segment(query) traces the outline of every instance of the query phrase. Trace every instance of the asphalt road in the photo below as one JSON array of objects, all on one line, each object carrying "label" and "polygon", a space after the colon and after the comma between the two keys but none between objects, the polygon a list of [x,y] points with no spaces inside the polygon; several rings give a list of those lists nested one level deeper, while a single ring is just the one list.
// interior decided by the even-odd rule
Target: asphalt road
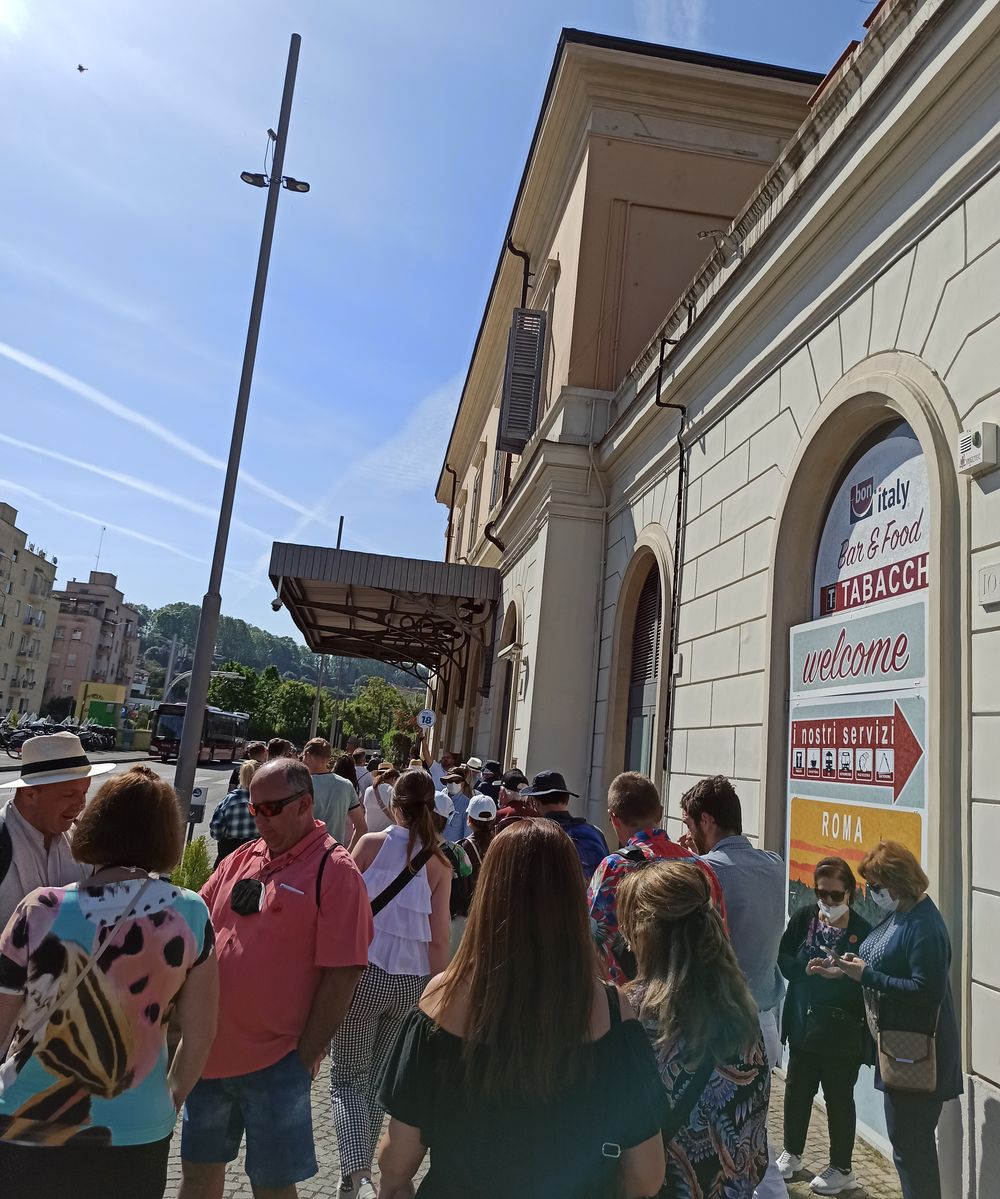
[{"label": "asphalt road", "polygon": [[[202,766],[196,771],[195,786],[205,789],[205,819],[195,827],[195,835],[208,834],[208,823],[215,808],[226,795],[232,766],[228,762]],[[114,761],[119,763],[116,773],[126,770],[134,762],[147,762],[159,776],[172,783],[176,766],[175,762],[164,764],[157,758],[150,758],[145,754],[133,753],[94,753],[89,755],[93,762]],[[7,787],[16,778],[20,769],[20,762],[0,753],[0,807],[4,804],[12,793]],[[99,781],[92,784],[91,795],[95,791]]]}]

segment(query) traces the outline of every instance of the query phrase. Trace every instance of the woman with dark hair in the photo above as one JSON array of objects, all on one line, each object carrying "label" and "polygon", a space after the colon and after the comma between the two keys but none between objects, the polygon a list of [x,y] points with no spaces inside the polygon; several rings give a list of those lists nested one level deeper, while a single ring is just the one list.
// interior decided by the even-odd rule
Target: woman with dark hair
[{"label": "woman with dark hair", "polygon": [[354,762],[350,755],[346,754],[341,754],[337,758],[332,768],[332,773],[344,778],[350,782],[356,793],[358,793],[358,782]]},{"label": "woman with dark hair", "polygon": [[875,1086],[883,1092],[887,1129],[904,1199],[941,1199],[941,1186],[935,1135],[944,1102],[963,1093],[959,1034],[950,985],[951,945],[947,928],[939,910],[927,894],[929,880],[912,851],[894,841],[882,841],[864,857],[859,869],[869,897],[886,916],[858,946],[857,952],[838,956],[834,965],[814,967],[832,977],[842,974],[861,984],[868,1026],[877,1044]]},{"label": "woman with dark hair", "polygon": [[440,849],[434,818],[435,793],[431,777],[423,770],[406,770],[396,782],[392,803],[395,823],[384,831],[366,834],[358,840],[352,856],[364,879],[372,905],[375,933],[369,951],[369,963],[358,983],[351,1006],[332,1044],[331,1093],[342,1175],[341,1194],[352,1194],[369,1174],[384,1115],[377,1096],[378,1079],[407,1014],[416,1006],[428,977],[444,968],[449,954],[451,866]]},{"label": "woman with dark hair", "polygon": [[[0,1154],[0,1193],[6,1199],[71,1196],[75,1199],[128,1195],[130,1199],[161,1199],[165,1188],[169,1145],[179,1108],[199,1077],[215,1034],[218,982],[212,928],[204,901],[162,877],[178,862],[183,846],[183,826],[174,791],[143,764],[107,780],[76,823],[72,846],[75,859],[96,868],[86,883],[36,890],[21,902],[0,938]],[[182,1037],[168,1069],[166,1031],[172,1015]]]},{"label": "woman with dark hair", "polygon": [[783,1179],[790,1179],[801,1167],[811,1113],[817,1091],[822,1084],[829,1131],[830,1161],[811,1181],[811,1189],[819,1195],[834,1195],[857,1186],[851,1167],[856,1130],[854,1089],[862,1062],[869,1059],[870,1046],[860,988],[846,978],[828,978],[818,972],[815,965],[830,964],[838,954],[856,950],[872,928],[853,908],[857,884],[849,864],[840,857],[827,857],[816,865],[814,873],[815,901],[792,914],[780,944],[778,966],[789,983],[782,1015],[782,1039],[789,1047],[784,1108],[784,1146],[776,1164]]},{"label": "woman with dark hair", "polygon": [[385,763],[374,773],[373,784],[367,790],[363,798],[365,820],[369,832],[385,831],[395,822],[392,813],[393,787],[400,776],[397,768],[391,763]]},{"label": "woman with dark hair", "polygon": [[628,1197],[656,1195],[663,1179],[664,1158],[659,1129],[664,1096],[649,1043],[627,1001],[601,983],[589,926],[582,875],[575,846],[557,824],[548,820],[524,820],[496,837],[484,859],[465,934],[453,962],[427,987],[418,1010],[409,1015],[385,1073],[380,1099],[392,1117],[379,1154],[382,1199],[412,1196],[412,1179],[428,1148],[431,1168],[419,1186],[422,1199],[504,1199],[515,1194],[524,1199],[583,1199],[608,1194],[617,1179]]},{"label": "woman with dark hair", "polygon": [[730,944],[706,874],[693,862],[666,859],[652,861],[624,877],[618,892],[619,929],[635,955],[639,974],[627,991],[653,1044],[669,1100],[661,1129],[667,1157],[664,1196],[724,1196],[728,1199],[750,1199],[768,1165],[766,1125],[771,1076],[756,1006]]}]

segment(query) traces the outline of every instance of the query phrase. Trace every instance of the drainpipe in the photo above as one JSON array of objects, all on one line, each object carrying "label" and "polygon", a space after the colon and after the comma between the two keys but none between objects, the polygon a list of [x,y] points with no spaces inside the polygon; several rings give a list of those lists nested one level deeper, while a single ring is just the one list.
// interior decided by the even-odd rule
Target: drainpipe
[{"label": "drainpipe", "polygon": [[495,525],[495,521],[488,522],[483,531],[483,536],[498,548],[501,553],[505,552],[506,546],[492,531]]},{"label": "drainpipe", "polygon": [[506,247],[510,253],[522,259],[523,263],[523,274],[520,307],[525,309],[527,302],[527,295],[529,288],[531,275],[530,264],[530,257],[528,253],[515,247],[513,243],[512,239],[509,235],[506,242]]},{"label": "drainpipe", "polygon": [[453,531],[453,516],[457,490],[458,480],[457,472],[446,462],[443,469],[452,477],[452,486],[448,517],[446,537],[446,547],[445,562],[450,561]]},{"label": "drainpipe", "polygon": [[678,456],[678,482],[674,553],[667,663],[668,671],[662,766],[665,774],[669,771],[670,753],[672,739],[674,699],[676,686],[674,665],[677,651],[678,620],[683,560],[684,504],[686,496],[687,468],[686,449],[683,438],[686,406],[672,403],[661,400],[662,378],[666,345],[678,343],[663,336],[661,340],[657,376],[655,402],[656,407],[674,409],[680,413],[680,424],[677,437]]}]

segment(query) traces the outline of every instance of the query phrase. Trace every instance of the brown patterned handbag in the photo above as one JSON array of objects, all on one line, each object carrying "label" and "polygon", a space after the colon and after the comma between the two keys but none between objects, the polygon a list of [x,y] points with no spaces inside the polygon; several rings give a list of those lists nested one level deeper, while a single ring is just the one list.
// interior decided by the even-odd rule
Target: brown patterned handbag
[{"label": "brown patterned handbag", "polygon": [[908,1031],[883,1029],[878,1032],[879,1071],[885,1087],[895,1090],[917,1093],[930,1094],[936,1090],[937,1081],[936,1058],[936,1026],[933,1034]]}]

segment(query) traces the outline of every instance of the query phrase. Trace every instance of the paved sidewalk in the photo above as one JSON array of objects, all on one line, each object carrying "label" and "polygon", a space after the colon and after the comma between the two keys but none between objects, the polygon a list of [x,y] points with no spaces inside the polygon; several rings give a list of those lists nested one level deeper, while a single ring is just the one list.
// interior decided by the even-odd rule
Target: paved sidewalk
[{"label": "paved sidewalk", "polygon": [[[319,1173],[312,1179],[298,1186],[299,1199],[335,1199],[340,1175],[337,1147],[330,1117],[328,1082],[328,1067],[323,1068],[313,1087],[314,1128]],[[892,1163],[859,1138],[855,1154],[854,1171],[863,1187],[851,1193],[852,1199],[902,1199],[898,1179]],[[828,1143],[825,1114],[821,1108],[815,1108],[803,1161],[809,1168],[789,1183],[789,1195],[797,1199],[815,1199],[809,1188],[810,1178],[828,1164]],[[251,1189],[242,1168],[242,1153],[240,1160],[229,1167],[224,1195],[228,1199],[251,1199]],[[773,1080],[771,1112],[769,1121],[772,1137],[781,1150],[781,1116],[784,1094],[784,1082],[776,1075]],[[165,1199],[176,1199],[180,1177],[179,1128],[172,1147]]]}]

